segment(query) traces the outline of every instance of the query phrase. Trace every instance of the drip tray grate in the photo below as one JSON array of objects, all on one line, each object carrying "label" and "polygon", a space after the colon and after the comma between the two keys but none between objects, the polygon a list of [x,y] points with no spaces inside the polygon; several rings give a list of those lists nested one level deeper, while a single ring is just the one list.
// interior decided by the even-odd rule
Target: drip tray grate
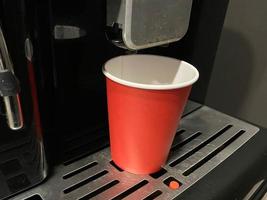
[{"label": "drip tray grate", "polygon": [[[54,174],[47,181],[40,185],[13,198],[13,200],[20,200],[38,194],[45,200],[57,199],[72,200],[79,200],[96,199],[103,200],[108,199],[112,200],[127,199],[142,199],[146,200],[159,199],[169,200],[173,199],[203,177],[222,162],[255,135],[259,130],[257,127],[224,114],[205,106],[187,115],[182,119],[180,128],[177,133],[170,154],[168,163],[159,172],[149,175],[136,175],[123,171],[114,164],[110,157],[109,148],[72,162],[68,162],[55,168]],[[170,180],[177,180],[180,186],[178,189],[170,189],[166,183]]]}]

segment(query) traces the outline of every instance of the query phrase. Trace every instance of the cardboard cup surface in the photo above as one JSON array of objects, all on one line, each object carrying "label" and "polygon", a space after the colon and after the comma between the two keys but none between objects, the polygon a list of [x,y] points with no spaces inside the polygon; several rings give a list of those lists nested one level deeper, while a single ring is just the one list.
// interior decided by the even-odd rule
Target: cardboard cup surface
[{"label": "cardboard cup surface", "polygon": [[196,68],[186,62],[171,58],[161,56],[145,55],[130,55],[117,57],[110,60],[103,66],[103,72],[106,77],[107,88],[108,108],[110,138],[111,152],[112,159],[118,166],[127,171],[137,174],[149,174],[158,171],[166,162],[171,146],[174,137],[179,124],[180,119],[186,103],[193,83],[197,81],[199,74]]}]

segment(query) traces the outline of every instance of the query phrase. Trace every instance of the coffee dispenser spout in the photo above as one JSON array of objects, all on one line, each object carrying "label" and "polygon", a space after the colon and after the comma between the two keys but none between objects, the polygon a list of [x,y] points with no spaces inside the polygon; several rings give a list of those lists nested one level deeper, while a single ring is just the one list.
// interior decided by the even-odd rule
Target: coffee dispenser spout
[{"label": "coffee dispenser spout", "polygon": [[192,0],[147,0],[143,1],[137,0],[109,0],[107,3],[107,31],[106,31],[108,39],[112,41],[112,43],[119,47],[129,49],[136,50],[163,45],[180,40],[186,34],[189,24],[191,10],[192,4]]}]

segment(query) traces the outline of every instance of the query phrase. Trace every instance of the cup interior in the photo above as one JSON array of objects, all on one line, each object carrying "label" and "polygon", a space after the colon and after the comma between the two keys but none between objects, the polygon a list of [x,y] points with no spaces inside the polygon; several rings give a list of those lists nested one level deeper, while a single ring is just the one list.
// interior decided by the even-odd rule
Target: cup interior
[{"label": "cup interior", "polygon": [[103,68],[103,72],[105,76],[118,83],[132,87],[147,89],[176,89],[188,86],[193,84],[198,79],[199,75],[197,69],[187,62],[172,58],[160,56],[150,55],[129,55],[123,56],[116,57],[106,62]]}]

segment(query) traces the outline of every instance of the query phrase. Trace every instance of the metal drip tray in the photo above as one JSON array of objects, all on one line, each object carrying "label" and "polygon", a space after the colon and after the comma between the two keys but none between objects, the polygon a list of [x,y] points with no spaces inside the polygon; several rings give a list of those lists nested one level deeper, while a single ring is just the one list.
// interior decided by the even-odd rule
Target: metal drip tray
[{"label": "metal drip tray", "polygon": [[[205,106],[187,115],[183,118],[172,147],[168,163],[157,173],[150,175],[136,175],[123,171],[114,165],[110,157],[109,148],[103,150],[92,155],[68,162],[60,166],[56,167],[51,177],[44,183],[32,189],[13,198],[13,200],[17,200],[26,199],[38,193],[44,200],[58,199],[71,200],[77,200],[96,199],[103,200],[107,199],[111,200],[128,199],[138,200],[141,199],[147,200],[158,199],[170,200],[176,197],[191,186],[221,163],[256,134],[259,130],[257,127],[224,114]],[[179,189],[173,190],[168,187],[168,182],[175,179],[181,184]]]}]

